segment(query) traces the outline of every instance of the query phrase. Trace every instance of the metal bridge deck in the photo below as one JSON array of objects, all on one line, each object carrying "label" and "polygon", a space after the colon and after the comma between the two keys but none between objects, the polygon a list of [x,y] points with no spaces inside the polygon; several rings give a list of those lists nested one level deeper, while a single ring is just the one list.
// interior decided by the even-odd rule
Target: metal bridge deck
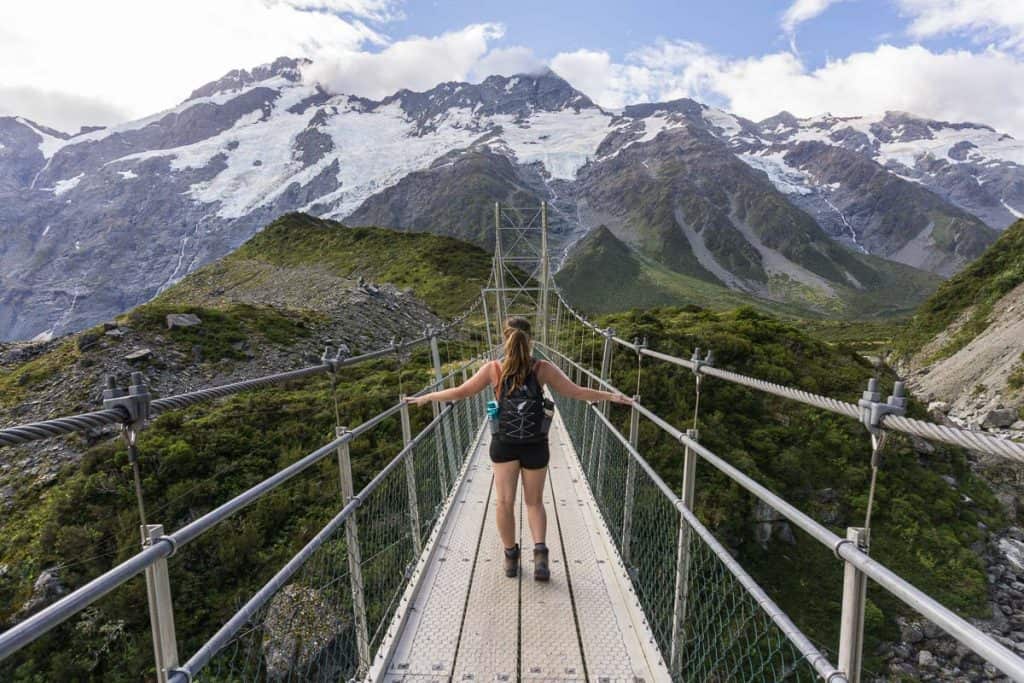
[{"label": "metal bridge deck", "polygon": [[517,509],[517,528],[524,550],[519,579],[507,579],[502,571],[501,548],[495,526],[491,463],[488,456],[490,436],[484,429],[432,545],[426,549],[402,615],[396,619],[392,654],[378,678],[389,683],[404,681],[627,681],[631,683],[669,680],[669,676],[590,491],[560,417],[556,416],[550,433],[551,459],[544,501],[548,516],[551,581],[545,585],[532,580],[532,545],[521,497]]}]

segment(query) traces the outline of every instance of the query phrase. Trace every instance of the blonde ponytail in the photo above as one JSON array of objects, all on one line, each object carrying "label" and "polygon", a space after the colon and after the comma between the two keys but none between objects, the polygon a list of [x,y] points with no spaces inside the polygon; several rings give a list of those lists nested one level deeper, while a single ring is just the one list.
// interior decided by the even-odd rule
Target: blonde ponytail
[{"label": "blonde ponytail", "polygon": [[532,360],[530,350],[530,341],[531,325],[527,319],[520,317],[512,317],[507,320],[503,331],[504,345],[504,359],[502,363],[499,385],[499,393],[504,389],[507,378],[513,378],[509,388],[510,392],[524,385],[532,366]]}]

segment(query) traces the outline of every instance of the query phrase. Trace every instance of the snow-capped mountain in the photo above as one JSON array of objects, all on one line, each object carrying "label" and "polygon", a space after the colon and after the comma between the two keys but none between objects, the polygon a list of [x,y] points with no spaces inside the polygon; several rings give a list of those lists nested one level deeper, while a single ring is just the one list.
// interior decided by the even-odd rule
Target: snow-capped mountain
[{"label": "snow-capped mountain", "polygon": [[[582,234],[601,223],[641,253],[712,282],[772,298],[820,301],[845,288],[868,294],[883,283],[892,266],[858,252],[869,252],[945,274],[977,255],[995,236],[973,213],[999,225],[999,213],[967,192],[954,192],[953,168],[1015,210],[1021,205],[1022,168],[1012,159],[1021,145],[986,128],[965,124],[962,140],[947,132],[953,124],[859,123],[848,132],[836,122],[828,130],[809,120],[751,122],[688,100],[626,108],[622,113],[603,110],[552,72],[487,79],[480,84],[444,83],[423,94],[403,90],[380,101],[328,92],[303,79],[304,61],[284,58],[251,70],[237,70],[198,89],[177,107],[139,121],[67,135],[16,117],[0,118],[0,340],[78,330],[140,303],[202,264],[227,253],[282,212],[298,210],[351,222],[448,233],[486,244],[493,201],[552,202],[557,245],[569,246]],[[845,178],[846,154],[869,166]],[[893,206],[905,207],[899,222],[886,219]],[[829,236],[852,243],[854,251],[839,247]],[[933,157],[910,153],[911,142]]]}]

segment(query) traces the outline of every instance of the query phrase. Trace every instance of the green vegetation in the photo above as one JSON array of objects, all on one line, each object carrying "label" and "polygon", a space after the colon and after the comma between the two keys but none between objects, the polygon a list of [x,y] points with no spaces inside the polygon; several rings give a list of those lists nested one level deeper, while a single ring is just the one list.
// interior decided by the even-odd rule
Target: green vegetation
[{"label": "green vegetation", "polygon": [[[490,271],[489,256],[481,250],[449,238],[368,228],[353,229],[293,213],[274,222],[235,253],[190,275],[149,303],[119,317],[118,323],[156,351],[153,359],[135,366],[153,377],[185,365],[205,377],[239,372],[239,362],[273,351],[270,357],[287,357],[286,348],[305,348],[326,323],[330,308],[302,298],[318,276],[331,295],[340,278],[363,278],[410,289],[443,316],[458,312],[478,294]],[[140,433],[139,448],[148,519],[174,531],[332,439],[336,423],[330,379],[321,377],[251,392],[161,416]],[[33,583],[43,570],[56,567],[61,582],[71,590],[139,551],[138,518],[130,465],[121,440],[82,436],[70,442],[81,455],[53,477],[6,474],[0,486],[11,486],[15,496],[0,516],[0,628],[8,627],[33,592]],[[337,464],[329,457],[186,547],[170,560],[180,652],[193,652],[341,508]],[[144,583],[138,579],[102,598],[86,611],[0,665],[0,681],[135,681],[154,677]],[[121,338],[107,337],[99,326],[73,337],[26,363],[0,374],[0,405],[12,405],[33,399],[33,392],[65,382],[51,409],[61,413],[95,409],[100,368],[120,351]],[[394,403],[399,395],[423,386],[432,375],[426,347],[401,358],[389,358],[343,369],[336,391],[341,424],[355,426]],[[359,489],[397,453],[402,433],[396,416],[351,445],[355,485]],[[459,359],[479,349],[480,339],[444,344],[441,358]],[[167,330],[166,315],[194,312],[203,324]],[[430,419],[430,410],[414,410],[414,431]]]},{"label": "green vegetation", "polygon": [[[985,253],[952,278],[941,285],[932,297],[923,304],[896,341],[896,350],[907,356],[915,354],[938,334],[948,330],[948,340],[925,361],[930,362],[951,356],[987,329],[994,305],[1004,296],[1024,281],[1024,219],[1009,227]],[[956,322],[957,328],[949,329]]]},{"label": "green vegetation", "polygon": [[730,290],[720,285],[675,271],[632,250],[615,236],[605,226],[593,230],[577,244],[570,257],[556,276],[556,280],[567,297],[583,310],[600,313],[672,305],[697,305],[720,309],[751,305],[783,315],[798,315],[799,308],[761,299]]},{"label": "green vegetation", "polygon": [[[141,433],[139,443],[148,518],[172,531],[231,498],[333,438],[335,424],[329,379],[320,378],[244,394],[160,417]],[[138,519],[127,456],[120,440],[109,440],[87,449],[80,461],[65,467],[55,485],[19,486],[14,513],[0,516],[0,578],[0,623],[8,623],[31,594],[33,581],[44,568],[59,566],[61,580],[73,589],[138,551]],[[330,457],[181,550],[170,562],[180,651],[191,653],[336,513],[340,506],[337,465]],[[84,613],[0,666],[0,679],[26,681],[76,680],[137,681],[137,672],[153,672],[144,584],[138,579],[101,600]],[[343,423],[354,427],[395,402],[400,391],[424,385],[430,378],[428,353],[422,348],[403,366],[392,358],[344,369],[336,392]],[[396,417],[353,443],[352,458],[357,491],[396,453],[402,434]],[[430,410],[412,411],[416,431],[429,420]],[[450,349],[453,360],[467,349],[453,342]]]},{"label": "green vegetation", "polygon": [[[866,430],[854,420],[710,378],[704,382],[700,407],[700,441],[747,474],[843,536],[847,526],[863,526],[872,456]],[[879,476],[872,526],[872,555],[926,592],[962,614],[983,617],[987,609],[987,587],[982,561],[969,547],[986,537],[978,523],[997,528],[1004,522],[1001,509],[988,487],[972,475],[963,451],[939,446],[927,454],[915,452],[908,438],[893,435],[886,446]],[[647,337],[651,348],[687,358],[694,347],[713,348],[718,366],[854,402],[875,370],[854,348],[863,340],[852,334],[854,346],[840,338],[848,333],[835,329],[832,343],[823,343],[801,325],[780,321],[748,307],[725,313],[667,308],[607,316],[600,321],[624,338]],[[764,550],[754,541],[753,497],[704,462],[698,465],[697,501],[699,515],[809,636],[836,651],[843,567],[827,549],[794,528],[795,546],[775,537]],[[694,382],[690,371],[647,359],[641,368],[640,391],[643,402],[677,426],[689,426],[692,419]],[[641,422],[641,451],[674,488],[679,487],[682,458],[680,446],[650,423]],[[893,618],[904,611],[900,603],[880,590],[871,588],[867,654],[879,640],[898,637]],[[619,350],[614,360],[612,377],[616,386],[633,389],[637,382],[637,358]],[[880,378],[888,391],[894,376],[887,370]],[[923,417],[923,407],[912,401],[910,414]],[[940,476],[949,474],[958,481],[954,489]],[[625,420],[626,411],[613,411],[614,418]]]},{"label": "green vegetation", "polygon": [[61,344],[54,350],[31,360],[9,371],[0,371],[0,407],[14,406],[24,401],[31,392],[42,384],[49,381],[68,365],[74,362],[78,355],[78,351],[73,341],[68,341]]},{"label": "green vegetation", "polygon": [[[281,271],[364,277],[409,288],[443,315],[453,313],[478,293],[490,270],[487,253],[446,237],[356,228],[291,213],[272,224],[235,253],[202,270],[121,319],[122,324],[157,335],[185,356],[199,347],[206,364],[243,358],[246,344],[284,346],[306,339],[326,313],[218,298],[210,292],[284,286]],[[718,366],[853,401],[875,369],[860,354],[884,343],[887,324],[814,320],[787,323],[766,313],[796,317],[798,308],[752,299],[635,254],[604,229],[590,235],[558,279],[572,301],[596,312],[640,306],[651,310],[609,315],[602,322],[624,338],[647,337],[652,349],[688,357],[695,346],[714,349]],[[335,427],[331,387],[325,377],[236,396],[158,418],[140,436],[141,465],[149,518],[173,531],[328,441]],[[863,523],[870,471],[870,446],[864,429],[854,421],[717,380],[706,380],[700,401],[700,440],[715,452],[837,532]],[[0,521],[0,624],[8,625],[32,593],[32,584],[44,569],[58,566],[61,580],[72,589],[138,551],[138,523],[129,464],[120,440],[82,445],[83,455],[52,481],[12,481],[17,495]],[[907,439],[892,437],[883,456],[873,524],[872,554],[911,582],[963,614],[982,616],[988,592],[981,560],[969,548],[985,537],[978,523],[997,528],[1004,523],[1000,507],[987,487],[972,475],[962,452],[948,447],[917,454]],[[339,509],[337,467],[328,459],[180,551],[170,562],[175,605],[180,652],[191,653]],[[754,539],[753,498],[705,463],[698,466],[698,513],[807,634],[835,651],[843,568],[829,552],[794,529],[795,546],[777,537],[763,549]],[[0,680],[130,680],[153,676],[144,586],[136,579],[0,666]],[[420,349],[402,366],[393,358],[345,369],[337,390],[341,423],[354,426],[394,402],[400,392],[427,382],[429,361]],[[678,426],[688,425],[695,407],[691,372],[647,359],[639,372],[643,402]],[[60,380],[63,367],[93,359],[71,340],[0,377],[0,405],[26,401],[37,387]],[[357,489],[395,453],[400,436],[398,420],[389,420],[352,446]],[[645,421],[640,430],[641,450],[671,485],[679,488],[680,446]],[[867,653],[880,640],[896,637],[893,619],[903,608],[874,587],[870,591]],[[611,379],[623,389],[637,386],[637,359],[617,351]],[[166,330],[166,313],[194,312],[204,320],[200,327]],[[928,284],[907,268],[907,289]],[[414,411],[416,430],[426,422],[430,411]],[[735,309],[715,313],[699,305]],[[466,350],[453,343],[452,359]],[[656,308],[685,302],[686,308]]]}]

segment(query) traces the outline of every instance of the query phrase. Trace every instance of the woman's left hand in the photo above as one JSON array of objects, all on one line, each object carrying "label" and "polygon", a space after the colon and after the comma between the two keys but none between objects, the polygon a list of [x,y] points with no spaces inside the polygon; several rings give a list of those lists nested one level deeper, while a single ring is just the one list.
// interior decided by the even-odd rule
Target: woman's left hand
[{"label": "woman's left hand", "polygon": [[634,402],[633,398],[620,393],[613,393],[610,400],[615,403],[623,405],[631,406]]},{"label": "woman's left hand", "polygon": [[421,406],[431,401],[427,396],[406,396],[404,399],[405,403],[417,406]]}]

